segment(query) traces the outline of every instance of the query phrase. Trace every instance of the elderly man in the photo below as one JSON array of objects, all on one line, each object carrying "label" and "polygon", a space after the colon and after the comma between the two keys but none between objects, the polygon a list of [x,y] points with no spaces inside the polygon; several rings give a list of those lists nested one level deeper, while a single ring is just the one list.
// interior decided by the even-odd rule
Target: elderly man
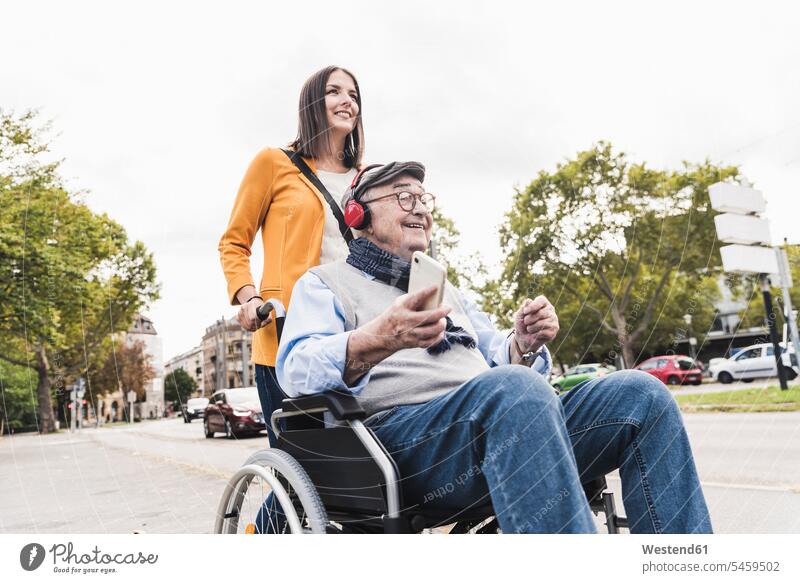
[{"label": "elderly man", "polygon": [[411,254],[429,248],[434,197],[423,189],[424,167],[417,162],[391,163],[365,172],[350,193],[349,217],[356,216],[359,237],[352,242],[347,260],[313,268],[296,283],[278,354],[276,371],[283,390],[292,398],[330,389],[352,391],[369,415],[366,421],[398,464],[406,504],[458,509],[491,501],[502,532],[588,533],[597,531],[581,484],[619,468],[631,532],[643,533],[711,533],[710,519],[679,410],[665,386],[645,372],[623,371],[583,383],[559,398],[545,380],[552,366],[546,345],[560,329],[554,308],[544,296],[523,301],[510,334],[497,331],[485,314],[448,282],[440,308],[421,309],[435,288],[407,294]]}]

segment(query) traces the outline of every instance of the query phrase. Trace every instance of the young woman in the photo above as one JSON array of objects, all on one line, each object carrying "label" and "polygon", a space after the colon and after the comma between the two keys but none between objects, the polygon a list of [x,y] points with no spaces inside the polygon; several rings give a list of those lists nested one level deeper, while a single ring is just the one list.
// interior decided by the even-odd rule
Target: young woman
[{"label": "young woman", "polygon": [[[244,328],[254,332],[252,352],[258,390],[271,441],[275,440],[269,422],[270,412],[279,406],[282,395],[277,383],[274,368],[277,349],[276,330],[271,318],[259,323],[255,310],[270,297],[278,298],[288,307],[292,289],[297,279],[310,267],[347,257],[348,248],[335,217],[324,196],[280,148],[266,148],[258,153],[247,169],[235,200],[229,223],[219,243],[219,251],[231,305],[241,305],[237,318]],[[301,157],[338,204],[361,164],[364,140],[361,112],[361,97],[357,81],[352,73],[340,67],[330,66],[317,72],[306,81],[300,94],[297,138],[288,147]],[[260,284],[257,289],[250,269],[251,247],[259,228],[264,252],[264,263]]]}]

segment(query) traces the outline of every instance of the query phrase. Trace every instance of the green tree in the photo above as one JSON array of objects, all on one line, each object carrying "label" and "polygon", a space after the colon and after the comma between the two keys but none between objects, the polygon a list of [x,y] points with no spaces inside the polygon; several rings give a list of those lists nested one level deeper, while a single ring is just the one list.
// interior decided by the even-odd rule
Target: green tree
[{"label": "green tree", "polygon": [[501,322],[509,325],[511,315],[523,299],[543,293],[553,302],[559,314],[562,330],[554,346],[561,358],[577,363],[588,356],[605,360],[621,354],[627,366],[632,366],[640,354],[655,346],[669,346],[681,330],[683,314],[692,313],[694,330],[706,329],[713,318],[713,303],[720,266],[719,251],[708,193],[709,184],[738,176],[736,167],[717,167],[706,161],[700,164],[685,163],[680,171],[655,170],[629,161],[624,153],[615,153],[609,143],[602,142],[557,166],[553,173],[542,171],[525,189],[516,191],[513,207],[501,229],[501,244],[506,258],[500,278],[484,287],[485,309],[495,312]]},{"label": "green tree", "polygon": [[146,385],[153,379],[155,372],[152,366],[150,357],[146,352],[144,342],[140,341],[130,342],[126,340],[121,340],[115,344],[100,367],[96,367],[90,370],[89,379],[89,395],[92,400],[120,389],[125,396],[127,403],[127,394],[133,391],[139,401],[143,401],[146,393]]},{"label": "green tree", "polygon": [[37,426],[37,417],[35,393],[36,381],[34,374],[29,368],[12,365],[0,360],[0,435],[7,431],[11,431],[25,427],[32,427]]},{"label": "green tree", "polygon": [[35,126],[36,116],[32,113],[16,116],[0,111],[0,309],[0,359],[15,365],[32,369],[37,377],[36,391],[40,432],[50,432],[55,430],[52,401],[54,391],[59,394],[78,376],[86,376],[94,366],[102,363],[113,346],[112,335],[127,330],[136,312],[159,296],[153,257],[140,242],[129,242],[124,228],[104,214],[93,213],[77,195],[66,190],[57,174],[58,163],[44,164],[41,160],[48,147],[43,128]]},{"label": "green tree", "polygon": [[437,259],[446,265],[448,281],[458,288],[474,290],[479,288],[479,281],[486,277],[487,273],[477,254],[466,257],[459,254],[460,233],[453,220],[443,214],[438,207],[433,210],[433,225],[432,236],[435,241]]},{"label": "green tree", "polygon": [[165,380],[165,400],[178,404],[185,403],[192,395],[197,388],[197,383],[184,369],[179,368],[166,375]]}]

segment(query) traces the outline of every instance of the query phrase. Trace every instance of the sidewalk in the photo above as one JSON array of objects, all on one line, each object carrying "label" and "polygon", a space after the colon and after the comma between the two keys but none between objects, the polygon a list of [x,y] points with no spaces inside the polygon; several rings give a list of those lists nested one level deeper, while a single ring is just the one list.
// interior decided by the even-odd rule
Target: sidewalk
[{"label": "sidewalk", "polygon": [[96,439],[100,433],[111,433],[120,429],[87,429],[75,434],[65,432],[41,436],[32,434],[0,438],[0,465],[6,478],[0,482],[0,533],[131,533],[137,530],[156,533],[210,533],[220,494],[229,475],[223,475],[201,470],[189,464],[179,464],[152,454],[113,448]]}]

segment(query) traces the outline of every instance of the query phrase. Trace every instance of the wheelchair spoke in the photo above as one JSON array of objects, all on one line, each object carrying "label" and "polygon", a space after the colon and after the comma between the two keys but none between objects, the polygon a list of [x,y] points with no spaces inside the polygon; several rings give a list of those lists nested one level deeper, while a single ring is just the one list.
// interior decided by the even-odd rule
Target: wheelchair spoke
[{"label": "wheelchair spoke", "polygon": [[257,518],[258,533],[260,534],[264,534],[262,531],[265,529],[263,513],[266,512],[265,507],[265,503],[269,494],[272,490],[266,482],[262,481],[261,483],[260,494],[258,498],[259,502],[259,506]]},{"label": "wheelchair spoke", "polygon": [[273,533],[278,531],[277,519],[276,506],[276,499],[274,496],[270,498],[270,505],[268,514],[268,518],[269,522],[267,532],[269,533]]},{"label": "wheelchair spoke", "polygon": [[[293,499],[292,498],[292,485],[290,484],[286,484],[286,492],[289,496],[289,500]],[[288,526],[285,520],[284,522],[281,531],[282,534],[286,534],[286,530]],[[303,522],[301,519],[300,523],[302,526]]]}]

